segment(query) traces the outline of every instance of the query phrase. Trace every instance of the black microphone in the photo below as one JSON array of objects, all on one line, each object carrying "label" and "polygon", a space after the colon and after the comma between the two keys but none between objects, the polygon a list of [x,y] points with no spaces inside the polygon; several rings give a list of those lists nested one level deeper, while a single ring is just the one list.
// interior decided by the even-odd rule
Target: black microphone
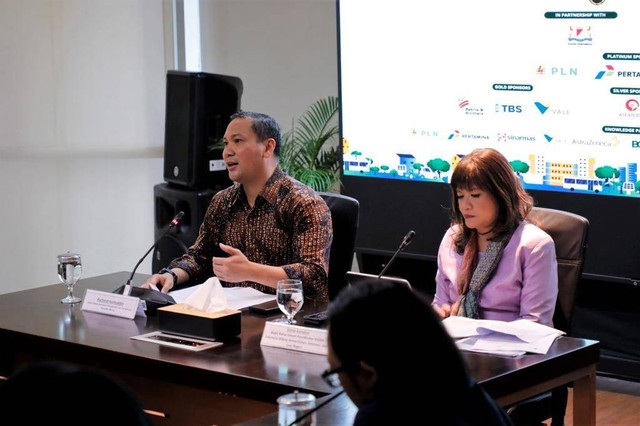
[{"label": "black microphone", "polygon": [[142,262],[148,255],[157,245],[161,239],[165,237],[172,228],[179,224],[180,221],[184,215],[184,211],[179,211],[175,216],[170,222],[168,227],[165,231],[154,243],[150,248],[142,257],[135,266],[131,275],[127,281],[124,290],[123,294],[129,295],[130,291],[130,284],[132,280],[137,269]]},{"label": "black microphone", "polygon": [[288,426],[292,426],[308,417],[332,401],[345,392],[344,390],[340,390],[342,391],[338,392],[313,409],[307,412],[303,415],[297,418],[290,423],[289,422]]},{"label": "black microphone", "polygon": [[400,245],[390,260],[383,269],[378,276],[379,279],[386,271],[393,262],[399,253],[405,249],[411,242],[415,235],[415,232],[411,229],[404,237]]}]

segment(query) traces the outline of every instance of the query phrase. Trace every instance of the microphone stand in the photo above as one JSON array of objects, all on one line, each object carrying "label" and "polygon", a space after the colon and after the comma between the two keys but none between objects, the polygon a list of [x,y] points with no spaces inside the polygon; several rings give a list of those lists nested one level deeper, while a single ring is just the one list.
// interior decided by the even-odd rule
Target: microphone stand
[{"label": "microphone stand", "polygon": [[382,276],[393,262],[400,252],[401,252],[409,245],[413,238],[415,234],[416,233],[412,230],[407,233],[407,234],[404,238],[401,244],[387,264],[385,266],[378,276],[378,278],[381,278]]},{"label": "microphone stand", "polygon": [[[128,296],[130,295],[131,290],[131,286],[130,284],[132,280],[137,269],[142,262],[148,255],[157,245],[159,241],[156,241],[136,264],[129,278],[126,283],[122,294]],[[164,234],[163,232],[162,238],[166,235],[171,228],[171,225]]]},{"label": "microphone stand", "polygon": [[134,268],[123,289],[122,295],[129,296],[131,292],[131,282],[134,276],[137,269],[142,262],[148,255],[157,245],[161,239],[165,237],[175,225],[177,225],[182,218],[185,212],[181,211],[173,218],[168,227],[165,231],[154,243],[149,249],[137,263]]}]

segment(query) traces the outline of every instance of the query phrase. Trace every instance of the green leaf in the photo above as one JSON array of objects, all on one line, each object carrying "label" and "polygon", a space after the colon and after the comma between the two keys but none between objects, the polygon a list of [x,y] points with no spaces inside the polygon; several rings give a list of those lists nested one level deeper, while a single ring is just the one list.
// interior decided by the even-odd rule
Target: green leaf
[{"label": "green leaf", "polygon": [[283,134],[283,141],[280,153],[280,165],[289,175],[318,191],[327,191],[336,183],[340,183],[340,165],[341,155],[338,142],[339,129],[338,123],[339,100],[334,95],[315,101],[294,124],[292,130]]}]

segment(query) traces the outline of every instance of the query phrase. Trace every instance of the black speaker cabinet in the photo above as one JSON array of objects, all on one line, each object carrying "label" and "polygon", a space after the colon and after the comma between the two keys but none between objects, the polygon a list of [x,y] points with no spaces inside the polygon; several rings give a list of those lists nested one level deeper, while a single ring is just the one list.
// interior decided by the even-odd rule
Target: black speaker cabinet
[{"label": "black speaker cabinet", "polygon": [[164,178],[166,182],[191,188],[219,188],[229,186],[230,182],[222,157],[222,148],[212,148],[223,136],[232,114],[239,110],[243,86],[242,81],[237,77],[199,72],[167,71],[166,87],[165,147],[164,152]]},{"label": "black speaker cabinet", "polygon": [[[155,248],[152,263],[152,273],[156,273],[161,269],[168,266],[171,261],[185,253],[196,240],[201,223],[212,198],[219,191],[215,189],[199,189],[187,188],[165,183],[154,185],[155,214],[154,229],[154,239],[161,238]],[[179,224],[162,238],[174,216],[181,211],[185,213]]]}]

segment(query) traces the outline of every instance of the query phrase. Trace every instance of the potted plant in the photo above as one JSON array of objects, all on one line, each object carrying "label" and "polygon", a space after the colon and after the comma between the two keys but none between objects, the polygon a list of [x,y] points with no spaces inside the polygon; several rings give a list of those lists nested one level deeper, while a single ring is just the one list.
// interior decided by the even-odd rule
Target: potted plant
[{"label": "potted plant", "polygon": [[329,96],[315,101],[292,126],[291,130],[283,134],[283,141],[280,154],[280,165],[288,175],[308,185],[318,192],[328,192],[336,183],[340,183],[341,154],[338,139],[339,132],[338,121],[339,99],[335,96]]}]

